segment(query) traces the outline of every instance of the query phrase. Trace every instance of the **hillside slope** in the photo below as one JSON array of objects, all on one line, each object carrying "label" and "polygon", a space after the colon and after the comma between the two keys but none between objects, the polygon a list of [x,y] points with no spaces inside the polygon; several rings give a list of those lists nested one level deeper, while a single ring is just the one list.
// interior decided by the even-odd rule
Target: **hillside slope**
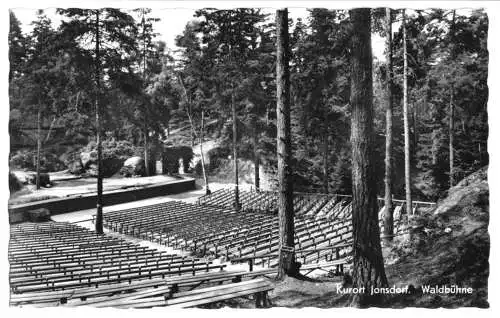
[{"label": "hillside slope", "polygon": [[[448,196],[439,202],[435,209],[415,218],[411,222],[413,230],[409,237],[394,245],[391,252],[392,256],[397,255],[397,260],[394,264],[387,266],[387,272],[391,283],[411,284],[417,288],[414,295],[396,300],[400,305],[409,306],[442,307],[472,306],[477,307],[488,307],[487,292],[489,269],[489,254],[490,246],[488,230],[489,218],[489,191],[487,177],[487,167],[485,167],[465,178],[454,187],[449,190]],[[435,294],[423,293],[421,287],[430,285],[472,287],[472,294]]]}]

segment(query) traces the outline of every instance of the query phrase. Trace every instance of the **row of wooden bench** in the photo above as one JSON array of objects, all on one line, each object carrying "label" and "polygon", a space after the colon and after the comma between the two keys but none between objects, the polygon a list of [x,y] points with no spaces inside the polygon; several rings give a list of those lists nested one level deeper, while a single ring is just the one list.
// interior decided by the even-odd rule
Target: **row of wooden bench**
[{"label": "row of wooden bench", "polygon": [[[128,308],[148,308],[162,306],[167,306],[171,308],[188,308],[239,297],[252,296],[256,307],[268,307],[272,305],[267,295],[274,287],[272,282],[264,277],[273,276],[277,273],[276,269],[263,269],[248,271],[226,271],[192,275],[185,275],[160,279],[139,280],[128,283],[119,283],[110,285],[86,288],[68,289],[67,290],[16,294],[11,294],[10,304],[16,306],[36,306],[41,307],[52,306],[73,307],[82,306]],[[327,263],[306,265],[301,267],[301,271],[308,272],[319,269],[325,270],[329,268],[341,266],[345,263],[344,258]]]},{"label": "row of wooden bench", "polygon": [[[351,203],[352,197],[347,195],[334,195],[303,193],[295,193],[293,201],[294,209],[294,213],[296,217],[315,217],[335,219],[349,218],[352,211]],[[277,192],[267,191],[239,191],[240,203],[244,211],[259,212],[275,214],[278,209]],[[233,189],[222,189],[199,198],[198,204],[216,207],[221,207],[232,208],[234,205],[235,197]],[[414,213],[419,209],[427,209],[435,205],[431,202],[425,202],[413,201],[412,213]],[[394,200],[395,215],[401,215],[405,208],[405,202],[400,200]],[[384,199],[378,198],[379,210],[384,208]],[[398,221],[399,217],[394,220]]]},{"label": "row of wooden bench", "polygon": [[212,303],[218,301],[249,295],[253,295],[257,307],[264,307],[269,306],[267,292],[273,289],[273,283],[261,277],[275,274],[275,271],[264,270],[251,272],[237,271],[201,274],[195,276],[185,275],[163,279],[155,279],[135,281],[131,283],[124,283],[88,288],[69,289],[64,291],[37,293],[11,294],[10,305],[55,306],[73,307],[78,306],[110,307],[125,308],[145,308],[163,306],[186,308]]},{"label": "row of wooden bench", "polygon": [[104,235],[97,235],[93,232],[73,224],[49,222],[40,224],[25,223],[12,226],[9,247],[10,272],[9,276],[11,288],[14,292],[42,291],[63,289],[86,286],[97,286],[101,285],[147,278],[164,277],[189,273],[193,274],[225,269],[225,265],[215,265],[208,261],[186,256],[180,256],[160,251],[128,242],[123,239]]},{"label": "row of wooden bench", "polygon": [[[132,209],[104,214],[104,225],[112,230],[149,240],[178,249],[190,250],[202,256],[213,255],[217,257],[222,255],[229,258],[263,254],[278,251],[278,234],[279,230],[277,216],[257,214],[249,212],[236,212],[232,210],[195,205],[179,202],[166,202],[163,207],[153,206],[151,211],[144,210],[144,206],[139,213]],[[295,226],[296,248],[312,248],[320,246],[329,245],[348,240],[352,236],[350,221],[331,222],[327,219],[301,219],[297,218]],[[301,256],[304,263],[318,261],[318,253]],[[329,256],[319,254],[320,258]]]}]

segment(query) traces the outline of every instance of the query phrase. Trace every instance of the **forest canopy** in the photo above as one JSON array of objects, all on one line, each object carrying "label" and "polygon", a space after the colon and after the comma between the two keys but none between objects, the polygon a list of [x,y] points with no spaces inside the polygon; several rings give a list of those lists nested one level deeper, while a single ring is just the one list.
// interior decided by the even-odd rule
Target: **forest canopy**
[{"label": "forest canopy", "polygon": [[[276,28],[273,18],[264,10],[256,8],[221,10],[208,8],[197,10],[175,41],[175,47],[169,47],[158,39],[157,18],[151,9],[123,10],[102,8],[100,68],[103,139],[129,142],[138,147],[153,148],[156,144],[179,143],[168,135],[171,130],[185,126],[192,127],[185,143],[198,144],[202,112],[208,125],[205,138],[230,146],[232,138],[231,121],[231,102],[236,104],[239,131],[238,152],[242,159],[254,160],[255,154],[271,176],[276,170],[276,109],[275,54]],[[408,101],[410,124],[411,179],[414,197],[424,200],[436,200],[445,193],[453,179],[458,180],[488,163],[487,139],[488,135],[487,101],[488,53],[487,48],[488,18],[484,10],[457,10],[427,9],[423,10],[406,10],[408,81]],[[60,157],[77,146],[84,146],[95,139],[95,51],[95,23],[89,9],[58,9],[57,14],[65,19],[57,27],[41,9],[30,32],[24,33],[14,11],[10,11],[9,50],[9,83],[11,156],[36,146],[35,130],[38,113],[41,117],[44,151]],[[308,192],[351,193],[350,96],[350,57],[349,43],[352,33],[348,10],[310,9],[304,18],[290,19],[290,80],[294,190]],[[392,92],[394,114],[393,129],[393,195],[404,197],[403,83],[403,39],[401,10],[392,9],[392,58],[394,78]],[[373,61],[374,169],[380,196],[384,193],[385,111],[386,59],[379,57]],[[372,34],[386,38],[383,9],[372,9]],[[450,137],[453,142],[454,165],[450,173]]]}]

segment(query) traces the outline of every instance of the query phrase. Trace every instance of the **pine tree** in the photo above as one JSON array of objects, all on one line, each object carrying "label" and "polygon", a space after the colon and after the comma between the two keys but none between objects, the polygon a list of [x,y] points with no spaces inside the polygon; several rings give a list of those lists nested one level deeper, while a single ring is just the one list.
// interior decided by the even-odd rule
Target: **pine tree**
[{"label": "pine tree", "polygon": [[404,142],[405,164],[405,178],[406,200],[406,212],[409,217],[412,213],[412,207],[411,182],[410,154],[410,129],[409,124],[408,101],[408,83],[407,79],[408,73],[408,60],[406,39],[407,35],[406,28],[406,16],[405,9],[403,9],[402,14],[403,43],[403,59],[404,63],[403,70],[403,105],[404,127]]},{"label": "pine tree", "polygon": [[377,198],[372,157],[373,149],[372,68],[370,21],[370,9],[354,9],[349,12],[352,24],[351,73],[351,88],[352,126],[351,130],[352,152],[352,170],[353,190],[352,213],[353,235],[353,286],[359,288],[365,288],[365,292],[353,295],[352,304],[356,306],[367,306],[380,303],[379,295],[371,295],[370,287],[386,287],[388,283],[385,273],[380,240],[380,231],[378,223]]},{"label": "pine tree", "polygon": [[276,80],[277,86],[277,133],[278,167],[279,193],[278,201],[279,213],[279,251],[278,279],[284,279],[285,275],[293,276],[297,275],[298,269],[295,262],[294,246],[295,248],[294,235],[293,187],[291,163],[292,156],[291,151],[290,116],[290,95],[289,53],[288,14],[287,9],[276,10],[277,44]]},{"label": "pine tree", "polygon": [[[122,58],[124,53],[129,55],[135,48],[136,44],[135,40],[137,30],[133,18],[128,14],[117,9],[109,8],[104,9],[58,9],[57,12],[71,19],[67,22],[63,22],[61,28],[68,37],[74,39],[80,39],[91,36],[90,42],[94,44],[92,52],[94,68],[93,73],[93,80],[95,84],[95,122],[98,166],[97,170],[97,211],[95,224],[97,233],[103,234],[103,217],[102,213],[103,205],[103,198],[102,200],[103,189],[102,144],[102,118],[103,114],[101,101],[103,93],[102,90],[102,79],[104,74],[111,79],[116,79],[117,75],[122,71],[124,62]],[[84,51],[88,50],[88,43],[80,43]],[[114,49],[115,44],[119,46],[120,50]]]},{"label": "pine tree", "polygon": [[392,177],[393,179],[392,170],[392,154],[393,148],[392,144],[393,140],[392,131],[393,121],[392,88],[393,84],[392,71],[392,13],[390,8],[386,8],[386,24],[385,28],[386,36],[386,85],[385,89],[386,93],[386,138],[385,161],[385,189],[384,204],[385,208],[384,213],[384,236],[387,241],[391,241],[392,239],[394,222],[393,218],[392,195]]}]

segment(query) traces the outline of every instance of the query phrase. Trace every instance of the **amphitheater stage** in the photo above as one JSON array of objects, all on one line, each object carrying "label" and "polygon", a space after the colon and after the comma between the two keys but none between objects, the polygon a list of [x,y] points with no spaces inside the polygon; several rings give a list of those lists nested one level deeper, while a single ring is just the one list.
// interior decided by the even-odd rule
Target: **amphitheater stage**
[{"label": "amphitheater stage", "polygon": [[[27,216],[26,212],[34,209],[45,208],[53,215],[95,208],[97,195],[96,193],[89,193],[63,198],[59,198],[44,200],[22,204],[8,206],[9,214],[9,222],[12,224],[22,222],[27,220]],[[173,194],[177,194],[189,191],[195,190],[196,187],[194,178],[183,178],[185,179],[165,182],[138,188],[120,189],[103,192],[103,202],[104,206],[113,205],[134,201]]]}]

